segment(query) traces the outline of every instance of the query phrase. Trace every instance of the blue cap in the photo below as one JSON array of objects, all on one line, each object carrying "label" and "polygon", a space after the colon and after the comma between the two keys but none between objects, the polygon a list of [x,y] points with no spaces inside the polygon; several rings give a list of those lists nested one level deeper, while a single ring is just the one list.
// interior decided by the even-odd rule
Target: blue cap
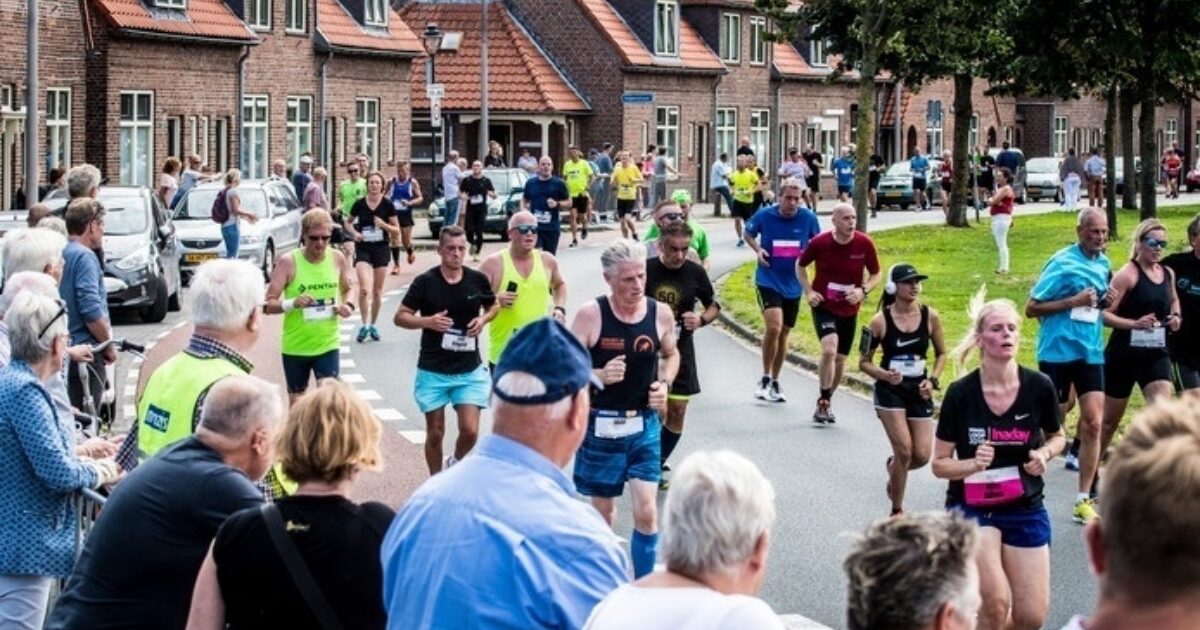
[{"label": "blue cap", "polygon": [[[528,324],[515,334],[506,346],[493,373],[493,391],[498,398],[510,403],[522,405],[536,405],[553,403],[576,393],[590,384],[602,390],[603,385],[592,371],[590,354],[578,339],[561,323],[553,319],[546,317]],[[527,373],[541,380],[546,389],[544,394],[529,396],[509,395],[495,385],[501,377],[510,372],[520,372]]]}]

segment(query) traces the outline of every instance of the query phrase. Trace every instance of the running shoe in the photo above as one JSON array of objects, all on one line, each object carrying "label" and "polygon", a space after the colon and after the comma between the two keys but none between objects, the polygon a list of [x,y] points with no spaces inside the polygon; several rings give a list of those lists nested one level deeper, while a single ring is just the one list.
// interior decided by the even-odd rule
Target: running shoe
[{"label": "running shoe", "polygon": [[369,334],[369,327],[365,325],[359,327],[360,328],[357,335],[356,340],[359,343],[363,343],[367,338]]},{"label": "running shoe", "polygon": [[588,230],[586,226],[585,224],[585,226],[582,230],[581,238],[585,240],[587,239],[588,235]]},{"label": "running shoe", "polygon": [[409,265],[413,265],[416,259],[415,252],[410,249],[407,253],[407,261]]},{"label": "running shoe", "polygon": [[569,248],[574,248],[578,246],[578,242],[577,240],[573,240],[569,245]]},{"label": "running shoe", "polygon": [[739,247],[743,247],[744,245],[744,240],[740,238],[737,241],[736,246]]},{"label": "running shoe", "polygon": [[400,268],[398,264],[394,265],[393,265],[391,272],[391,275],[396,276],[400,275]]},{"label": "running shoe", "polygon": [[1064,458],[1064,467],[1068,470],[1077,472],[1079,469],[1079,463],[1077,454],[1069,451]]},{"label": "running shoe", "polygon": [[472,262],[478,263],[480,261],[480,257],[478,253],[474,253],[476,254],[472,254]]},{"label": "running shoe", "polygon": [[786,398],[782,393],[778,381],[773,379],[769,384],[765,391],[765,399],[770,402],[786,402]]},{"label": "running shoe", "polygon": [[1080,499],[1075,502],[1073,513],[1073,521],[1080,524],[1085,524],[1100,517],[1095,508],[1095,501],[1089,497],[1085,499]]},{"label": "running shoe", "polygon": [[828,412],[829,402],[824,399],[818,399],[816,408],[813,415],[813,421],[819,424],[825,424],[828,420],[829,410]]},{"label": "running shoe", "polygon": [[453,454],[446,456],[443,463],[443,471],[448,469],[454,465],[458,461]]},{"label": "running shoe", "polygon": [[381,340],[380,334],[375,326],[371,325],[369,328],[368,333],[371,340],[377,342]]},{"label": "running shoe", "polygon": [[755,396],[757,399],[766,400],[768,395],[769,386],[771,382],[770,378],[764,375],[760,380],[755,392]]}]

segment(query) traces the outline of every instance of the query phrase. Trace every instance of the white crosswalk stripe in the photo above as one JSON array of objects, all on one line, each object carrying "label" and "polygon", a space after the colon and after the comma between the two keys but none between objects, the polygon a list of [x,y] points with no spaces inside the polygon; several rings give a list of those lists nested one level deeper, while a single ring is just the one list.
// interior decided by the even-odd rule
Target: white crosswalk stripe
[{"label": "white crosswalk stripe", "polygon": [[406,420],[406,416],[396,409],[392,408],[377,408],[373,410],[375,414],[381,421],[390,422]]},{"label": "white crosswalk stripe", "polygon": [[424,445],[426,437],[425,431],[399,431],[400,435],[412,443],[418,445]]}]

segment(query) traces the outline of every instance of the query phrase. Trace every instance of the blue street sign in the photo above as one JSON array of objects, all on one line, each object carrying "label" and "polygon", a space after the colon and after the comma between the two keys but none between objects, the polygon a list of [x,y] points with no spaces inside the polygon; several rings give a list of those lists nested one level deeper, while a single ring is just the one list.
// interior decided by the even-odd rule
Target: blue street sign
[{"label": "blue street sign", "polygon": [[627,92],[622,94],[622,104],[651,104],[655,102],[655,96],[653,93],[643,92]]}]

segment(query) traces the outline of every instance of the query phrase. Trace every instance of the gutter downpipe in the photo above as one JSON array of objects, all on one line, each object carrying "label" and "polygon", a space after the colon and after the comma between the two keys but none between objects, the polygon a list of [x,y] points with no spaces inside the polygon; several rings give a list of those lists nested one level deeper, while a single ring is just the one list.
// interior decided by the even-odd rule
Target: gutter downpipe
[{"label": "gutter downpipe", "polygon": [[[327,194],[332,193],[337,177],[337,171],[334,157],[332,136],[334,132],[333,125],[327,118],[326,96],[327,92],[327,66],[332,60],[334,54],[332,46],[320,64],[319,81],[319,92],[320,104],[319,113],[321,129],[320,142],[317,155],[318,164],[327,151],[330,157],[330,164],[325,165],[328,170],[326,180]],[[325,132],[327,123],[329,127],[328,133]]]},{"label": "gutter downpipe", "polygon": [[237,163],[239,167],[244,169],[245,165],[242,164],[240,158],[243,148],[241,144],[241,131],[244,126],[244,115],[245,71],[244,67],[250,53],[250,45],[243,46],[243,51],[238,60],[238,78],[236,111],[237,131],[235,132],[238,142]]},{"label": "gutter downpipe", "polygon": [[[718,134],[716,124],[718,119],[719,101],[719,87],[722,81],[723,74],[718,74],[714,79],[712,91],[713,95],[713,109],[712,114],[713,126],[711,131],[709,143],[712,149],[711,157],[714,161],[719,159],[719,155]],[[714,216],[720,217],[720,207],[714,197]],[[710,164],[705,164],[701,167],[705,169],[710,169]],[[710,190],[713,182],[709,182]],[[710,191],[701,191],[706,193]],[[730,210],[732,214],[732,207]]]},{"label": "gutter downpipe", "polygon": [[903,95],[903,82],[897,77],[895,81],[894,126],[894,145],[895,162],[903,161],[905,155],[902,144],[903,132],[903,122],[901,112],[901,106]]}]

